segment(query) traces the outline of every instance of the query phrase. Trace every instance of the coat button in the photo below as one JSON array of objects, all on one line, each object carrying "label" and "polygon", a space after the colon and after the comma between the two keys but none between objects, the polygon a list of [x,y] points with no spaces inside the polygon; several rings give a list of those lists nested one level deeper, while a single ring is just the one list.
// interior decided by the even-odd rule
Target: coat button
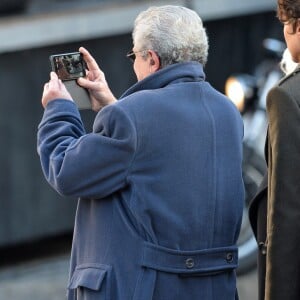
[{"label": "coat button", "polygon": [[266,255],[267,251],[267,248],[266,243],[262,242],[260,242],[259,245],[259,249],[262,255]]},{"label": "coat button", "polygon": [[234,257],[233,253],[230,252],[226,254],[226,261],[229,263],[233,262]]},{"label": "coat button", "polygon": [[187,258],[185,261],[186,268],[190,269],[194,267],[195,263],[193,258]]}]

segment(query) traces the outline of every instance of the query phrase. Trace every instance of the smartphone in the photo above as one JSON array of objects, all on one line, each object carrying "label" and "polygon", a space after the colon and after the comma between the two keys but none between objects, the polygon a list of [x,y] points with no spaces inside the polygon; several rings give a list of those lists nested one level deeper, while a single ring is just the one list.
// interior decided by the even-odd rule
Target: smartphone
[{"label": "smartphone", "polygon": [[91,104],[89,95],[88,91],[77,84],[77,79],[86,76],[86,67],[81,52],[69,52],[71,53],[55,54],[49,57],[52,69],[64,83],[67,89],[71,95],[74,101],[77,105],[79,109],[91,109]]}]

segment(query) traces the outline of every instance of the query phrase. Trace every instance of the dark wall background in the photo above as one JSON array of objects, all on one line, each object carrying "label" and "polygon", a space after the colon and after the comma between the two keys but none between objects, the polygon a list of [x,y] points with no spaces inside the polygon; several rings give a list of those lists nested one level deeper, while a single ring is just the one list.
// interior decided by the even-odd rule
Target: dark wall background
[{"label": "dark wall background", "polygon": [[[36,149],[36,131],[43,112],[40,102],[43,85],[49,78],[50,65],[48,57],[52,54],[77,50],[81,46],[88,48],[95,58],[106,75],[107,80],[116,96],[120,96],[125,89],[135,82],[135,76],[131,64],[124,55],[132,48],[131,34],[124,35],[40,48],[8,53],[0,55],[0,135],[1,139],[0,156],[0,188],[1,192],[0,203],[0,247],[34,241],[43,237],[55,236],[72,231],[77,199],[60,197],[47,184],[42,174]],[[262,40],[267,37],[278,38],[282,40],[282,29],[275,17],[275,12],[208,22],[205,23],[210,41],[209,59],[206,68],[207,80],[219,90],[223,92],[225,80],[231,73],[242,72],[251,72],[257,63],[263,59]],[[86,111],[82,114],[88,132],[90,130],[94,113]]]},{"label": "dark wall background", "polygon": [[209,38],[210,46],[208,61],[206,68],[207,79],[218,89],[223,92],[226,78],[232,73],[247,72],[252,72],[257,64],[265,58],[265,51],[262,46],[262,41],[266,38],[274,38],[283,41],[282,26],[276,17],[276,12],[270,12],[266,13],[209,22],[205,24]]}]

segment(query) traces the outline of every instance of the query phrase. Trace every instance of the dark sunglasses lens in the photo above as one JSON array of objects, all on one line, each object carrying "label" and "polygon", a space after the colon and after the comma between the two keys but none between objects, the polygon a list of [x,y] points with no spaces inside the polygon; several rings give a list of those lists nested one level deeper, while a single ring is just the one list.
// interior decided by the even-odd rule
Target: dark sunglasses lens
[{"label": "dark sunglasses lens", "polygon": [[134,52],[132,51],[128,53],[127,56],[132,62],[134,62],[136,58],[136,56]]},{"label": "dark sunglasses lens", "polygon": [[131,53],[129,57],[132,62],[134,62],[136,58],[136,57],[135,53]]}]

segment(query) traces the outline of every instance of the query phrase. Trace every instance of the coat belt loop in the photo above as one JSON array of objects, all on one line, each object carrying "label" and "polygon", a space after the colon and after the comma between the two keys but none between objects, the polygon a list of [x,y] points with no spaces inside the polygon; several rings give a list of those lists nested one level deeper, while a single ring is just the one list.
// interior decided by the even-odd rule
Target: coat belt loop
[{"label": "coat belt loop", "polygon": [[208,276],[213,274],[226,272],[237,268],[238,264],[238,250],[237,246],[233,246],[187,251],[174,250],[153,244],[145,241],[143,247],[144,247],[141,266],[165,272],[180,274],[187,276]]}]

